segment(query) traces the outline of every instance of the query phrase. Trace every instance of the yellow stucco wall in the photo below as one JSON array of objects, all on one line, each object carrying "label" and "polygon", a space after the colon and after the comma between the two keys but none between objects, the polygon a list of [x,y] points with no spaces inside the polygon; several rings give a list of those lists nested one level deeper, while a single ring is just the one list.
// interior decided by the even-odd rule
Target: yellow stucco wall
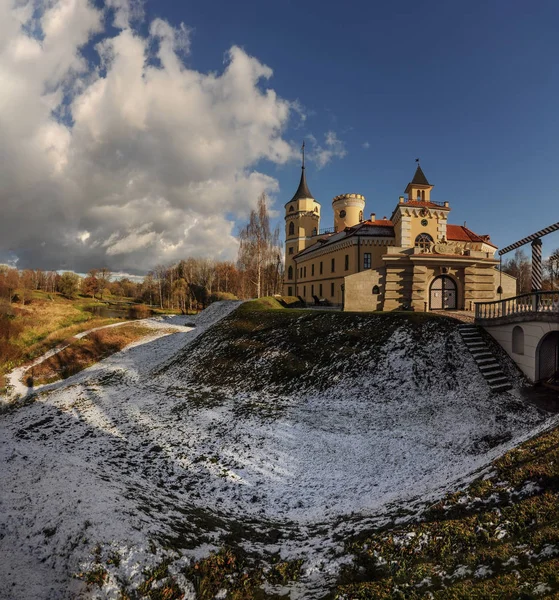
[{"label": "yellow stucco wall", "polygon": [[[373,311],[382,310],[383,304],[383,295],[381,292],[382,286],[383,270],[372,269],[351,275],[345,277],[345,298],[344,311]],[[375,286],[379,286],[379,293],[375,293]]]}]

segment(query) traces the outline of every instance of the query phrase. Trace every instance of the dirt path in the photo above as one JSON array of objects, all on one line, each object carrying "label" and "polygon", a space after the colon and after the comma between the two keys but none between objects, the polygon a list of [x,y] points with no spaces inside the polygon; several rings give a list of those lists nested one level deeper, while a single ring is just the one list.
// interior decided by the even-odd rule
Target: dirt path
[{"label": "dirt path", "polygon": [[25,373],[29,370],[55,355],[61,352],[77,340],[81,339],[94,332],[104,329],[118,327],[127,324],[140,324],[153,329],[158,334],[145,336],[132,344],[135,345],[140,345],[156,338],[171,334],[169,330],[173,330],[172,333],[189,331],[193,328],[172,322],[181,318],[162,319],[152,318],[137,320],[128,320],[94,328],[81,332],[70,338],[69,342],[58,346],[50,350],[36,359],[31,363],[17,368],[10,372],[6,377],[10,391],[9,395],[4,399],[0,397],[0,403],[3,401],[7,402],[18,397],[23,397],[49,384],[37,385],[29,385],[23,381]]}]

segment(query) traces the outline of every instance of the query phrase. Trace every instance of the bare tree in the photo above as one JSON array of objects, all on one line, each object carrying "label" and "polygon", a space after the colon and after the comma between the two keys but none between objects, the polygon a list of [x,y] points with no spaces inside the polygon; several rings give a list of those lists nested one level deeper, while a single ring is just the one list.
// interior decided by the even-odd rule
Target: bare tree
[{"label": "bare tree", "polygon": [[555,249],[549,257],[545,264],[546,269],[549,276],[551,289],[557,289],[559,282],[559,249]]},{"label": "bare tree", "polygon": [[513,258],[503,263],[503,272],[517,278],[518,292],[519,294],[531,292],[531,264],[529,260],[522,249],[517,249],[514,254]]},{"label": "bare tree", "polygon": [[272,233],[270,229],[266,195],[262,193],[258,200],[257,208],[251,211],[248,224],[242,229],[239,235],[240,242],[238,256],[238,268],[247,276],[256,297],[261,297],[264,290],[266,294],[276,293],[279,287],[278,282],[278,265],[277,256],[281,254],[279,243],[279,228]]}]

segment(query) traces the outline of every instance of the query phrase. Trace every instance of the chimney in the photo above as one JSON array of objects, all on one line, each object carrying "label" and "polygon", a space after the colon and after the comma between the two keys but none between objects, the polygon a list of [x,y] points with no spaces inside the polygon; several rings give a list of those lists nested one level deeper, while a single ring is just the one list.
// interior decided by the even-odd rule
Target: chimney
[{"label": "chimney", "polygon": [[376,214],[375,213],[371,213],[370,216],[370,221],[373,222],[374,222],[376,218]]}]

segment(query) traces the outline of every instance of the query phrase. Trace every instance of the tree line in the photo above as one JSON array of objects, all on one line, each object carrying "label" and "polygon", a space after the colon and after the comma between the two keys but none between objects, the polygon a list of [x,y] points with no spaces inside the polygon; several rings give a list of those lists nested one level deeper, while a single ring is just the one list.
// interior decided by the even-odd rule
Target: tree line
[{"label": "tree line", "polygon": [[[513,257],[503,262],[502,267],[503,272],[517,278],[517,294],[529,293],[531,290],[531,260],[522,249],[517,249],[514,254]],[[543,272],[544,276],[542,284],[543,290],[554,290],[559,289],[559,249],[555,249],[550,255],[549,258],[543,261]]]}]

